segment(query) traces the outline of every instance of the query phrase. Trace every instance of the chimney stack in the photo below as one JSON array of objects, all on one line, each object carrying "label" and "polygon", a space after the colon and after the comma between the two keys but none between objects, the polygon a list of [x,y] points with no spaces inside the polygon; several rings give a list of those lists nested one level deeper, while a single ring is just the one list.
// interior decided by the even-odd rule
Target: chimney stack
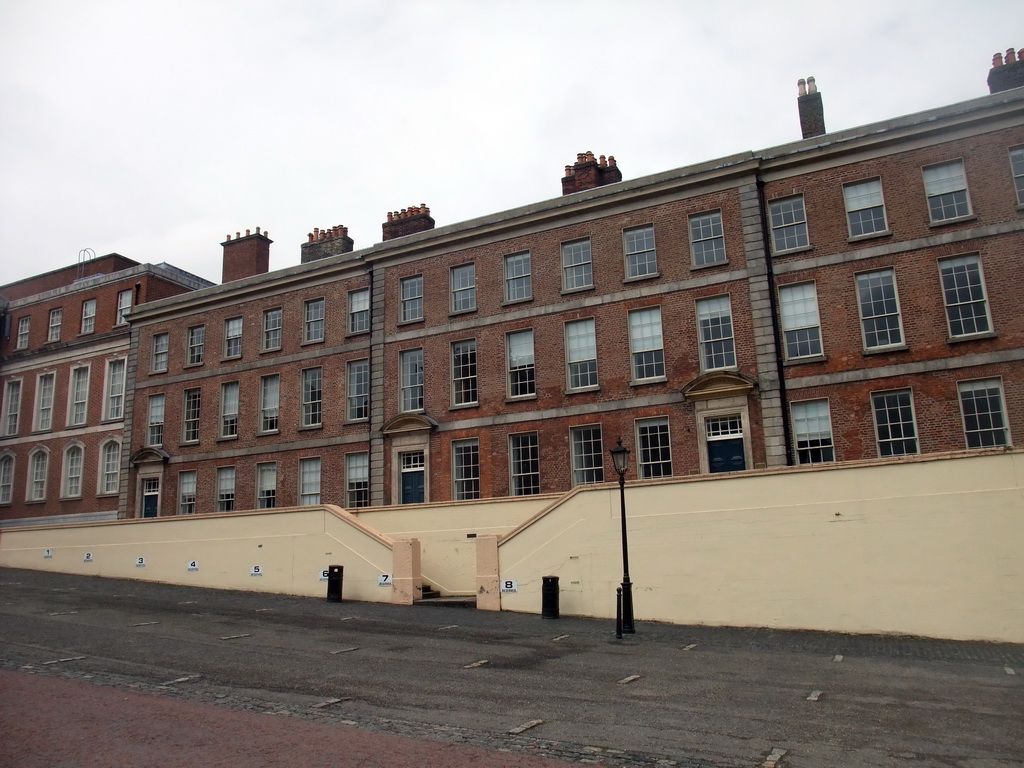
[{"label": "chimney stack", "polygon": [[268,272],[271,242],[267,232],[262,232],[258,226],[254,235],[247,229],[244,236],[237,232],[233,240],[229,233],[223,243],[223,259],[222,282],[225,283]]},{"label": "chimney stack", "polygon": [[419,206],[414,206],[387,214],[387,221],[382,224],[382,240],[385,241],[433,229],[435,225],[434,219],[430,217],[430,210],[424,203]]},{"label": "chimney stack", "polygon": [[609,184],[620,182],[622,178],[622,172],[618,169],[614,156],[595,158],[593,152],[578,153],[575,165],[565,165],[565,174],[562,180],[562,192],[563,196]]},{"label": "chimney stack", "polygon": [[337,225],[328,229],[315,228],[309,233],[307,242],[301,244],[301,263],[303,264],[341,254],[353,252],[354,242],[348,235],[348,227],[341,225]]},{"label": "chimney stack", "polygon": [[996,53],[993,57],[992,67],[988,75],[987,82],[991,94],[997,93],[1024,86],[1024,49],[1017,51],[1010,47],[1005,54]]},{"label": "chimney stack", "polygon": [[826,131],[824,119],[823,105],[821,96],[816,87],[815,79],[812,75],[805,80],[801,78],[798,82],[798,109],[803,139],[824,135]]}]

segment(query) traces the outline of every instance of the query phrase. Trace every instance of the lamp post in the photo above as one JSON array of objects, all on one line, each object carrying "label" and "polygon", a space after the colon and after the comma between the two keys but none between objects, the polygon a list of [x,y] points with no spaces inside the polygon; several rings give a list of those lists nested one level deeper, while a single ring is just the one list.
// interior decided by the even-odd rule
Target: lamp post
[{"label": "lamp post", "polygon": [[616,446],[610,450],[614,467],[619,477],[621,516],[621,534],[623,569],[623,575],[621,587],[621,595],[622,633],[635,633],[631,584],[628,563],[628,545],[626,519],[625,489],[625,474],[628,468],[629,449],[623,447],[621,437]]}]

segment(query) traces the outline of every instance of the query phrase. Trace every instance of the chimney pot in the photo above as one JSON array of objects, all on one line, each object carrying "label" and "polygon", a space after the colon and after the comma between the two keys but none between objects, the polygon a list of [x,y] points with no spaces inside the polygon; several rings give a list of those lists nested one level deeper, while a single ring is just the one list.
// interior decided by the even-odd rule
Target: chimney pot
[{"label": "chimney pot", "polygon": [[804,78],[798,79],[798,96],[805,96],[807,92],[806,89],[806,82]]},{"label": "chimney pot", "polygon": [[1016,61],[1016,54],[1014,48],[1010,48],[1006,51],[1004,59],[1006,63],[1012,63]]},{"label": "chimney pot", "polygon": [[809,76],[807,79],[808,94],[812,94],[817,93],[817,89],[814,76]]},{"label": "chimney pot", "polygon": [[238,239],[241,237],[240,232],[236,232],[235,238]]},{"label": "chimney pot", "polygon": [[993,55],[992,64],[992,68],[1003,66],[1003,57],[1001,53],[997,53]]}]

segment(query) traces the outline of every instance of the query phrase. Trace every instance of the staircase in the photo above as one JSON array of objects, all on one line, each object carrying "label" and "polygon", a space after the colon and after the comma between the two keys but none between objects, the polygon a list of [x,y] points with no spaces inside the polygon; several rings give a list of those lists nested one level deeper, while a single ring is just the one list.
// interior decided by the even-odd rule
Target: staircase
[{"label": "staircase", "polygon": [[414,601],[414,605],[421,605],[437,607],[476,608],[476,597],[473,595],[458,595],[442,596],[441,593],[432,586],[428,584],[422,584],[422,597]]}]

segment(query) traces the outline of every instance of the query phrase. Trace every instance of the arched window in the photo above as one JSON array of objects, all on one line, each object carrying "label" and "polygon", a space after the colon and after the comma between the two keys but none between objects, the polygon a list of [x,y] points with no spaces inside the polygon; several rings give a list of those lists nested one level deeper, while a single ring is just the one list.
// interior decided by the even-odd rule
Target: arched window
[{"label": "arched window", "polygon": [[116,494],[119,490],[121,445],[119,441],[112,439],[101,445],[100,459],[98,495]]},{"label": "arched window", "polygon": [[82,497],[82,477],[84,453],[84,447],[77,442],[68,446],[64,453],[62,479],[63,477],[62,497],[67,498]]},{"label": "arched window", "polygon": [[29,472],[27,480],[27,501],[33,502],[44,501],[46,497],[48,472],[49,454],[45,448],[38,448],[29,455]]},{"label": "arched window", "polygon": [[15,460],[13,455],[6,454],[0,457],[0,504],[8,504],[12,503],[13,491],[14,467]]}]

